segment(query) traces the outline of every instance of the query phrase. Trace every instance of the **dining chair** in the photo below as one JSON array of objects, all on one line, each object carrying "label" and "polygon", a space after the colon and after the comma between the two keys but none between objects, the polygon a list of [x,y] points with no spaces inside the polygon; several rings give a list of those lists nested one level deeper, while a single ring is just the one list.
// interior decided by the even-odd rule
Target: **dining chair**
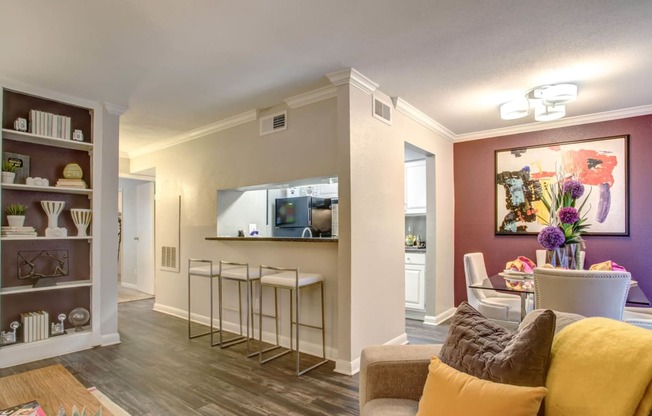
[{"label": "dining chair", "polygon": [[464,255],[464,268],[466,277],[467,289],[467,299],[470,305],[488,318],[505,321],[520,322],[521,318],[521,300],[519,295],[513,295],[493,290],[477,289],[470,288],[469,285],[478,284],[488,278],[483,253],[480,252],[476,253],[469,253]]},{"label": "dining chair", "polygon": [[[537,267],[543,267],[546,263],[546,250],[543,250],[539,249],[541,250],[536,250],[536,261]],[[584,269],[585,257],[586,252],[582,249],[580,252],[580,266],[583,270]]]},{"label": "dining chair", "polygon": [[535,308],[551,309],[557,311],[573,313],[589,317],[596,316],[622,320],[631,277],[629,272],[573,270],[540,268],[534,268],[535,297]]}]

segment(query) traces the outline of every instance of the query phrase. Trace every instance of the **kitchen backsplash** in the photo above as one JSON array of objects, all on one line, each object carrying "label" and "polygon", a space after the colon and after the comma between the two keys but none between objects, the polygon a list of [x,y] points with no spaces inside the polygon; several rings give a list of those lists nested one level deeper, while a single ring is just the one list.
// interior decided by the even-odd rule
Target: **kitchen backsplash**
[{"label": "kitchen backsplash", "polygon": [[426,236],[426,216],[405,216],[405,235],[409,234],[408,233],[408,229],[411,229],[412,234],[416,236],[419,235],[421,240],[424,241]]}]

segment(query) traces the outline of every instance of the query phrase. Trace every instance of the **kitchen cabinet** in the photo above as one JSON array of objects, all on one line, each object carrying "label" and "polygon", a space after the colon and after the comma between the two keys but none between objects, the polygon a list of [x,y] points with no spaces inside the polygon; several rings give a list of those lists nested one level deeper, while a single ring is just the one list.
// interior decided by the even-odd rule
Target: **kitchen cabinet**
[{"label": "kitchen cabinet", "polygon": [[405,307],[410,309],[423,310],[425,309],[425,253],[405,253]]},{"label": "kitchen cabinet", "polygon": [[424,158],[423,160],[411,161],[405,163],[405,214],[409,214],[413,215],[426,213],[426,162]]}]

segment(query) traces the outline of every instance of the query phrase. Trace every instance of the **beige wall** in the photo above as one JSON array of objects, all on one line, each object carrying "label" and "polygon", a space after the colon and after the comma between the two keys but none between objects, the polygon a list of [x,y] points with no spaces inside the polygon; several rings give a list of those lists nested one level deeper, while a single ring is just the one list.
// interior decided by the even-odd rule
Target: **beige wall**
[{"label": "beige wall", "polygon": [[453,307],[452,267],[453,251],[453,235],[452,143],[395,110],[391,127],[371,116],[372,95],[345,84],[339,88],[338,103],[338,131],[340,199],[339,292],[339,358],[336,371],[347,373],[356,371],[361,350],[368,345],[405,342],[404,273],[404,143],[408,142],[432,154],[437,163],[429,164],[428,172],[435,181],[435,194],[429,198],[429,222],[436,237],[428,250],[430,268],[427,272],[434,275],[436,294],[428,297],[436,300],[436,310],[438,314]]},{"label": "beige wall", "polygon": [[[452,170],[452,144],[406,116],[395,111],[393,127],[371,117],[371,95],[346,84],[338,87],[338,97],[288,111],[288,131],[259,137],[258,120],[131,160],[131,171],[140,171],[155,167],[157,178],[157,199],[181,195],[181,274],[157,270],[156,301],[158,310],[185,316],[187,297],[185,269],[188,257],[219,259],[286,266],[297,266],[304,270],[323,273],[326,279],[327,339],[329,358],[337,360],[336,372],[355,373],[361,349],[367,345],[405,341],[404,316],[404,141],[409,142],[435,155],[437,162],[435,167],[437,191],[435,209],[429,222],[436,228],[437,236],[431,256],[436,257],[434,272],[437,282],[437,310],[452,308],[453,213]],[[203,239],[216,233],[216,190],[327,175],[338,175],[340,202],[340,243],[317,244],[268,242],[208,242]],[[192,312],[208,316],[207,282],[198,282],[191,295],[198,301]],[[156,243],[160,254],[160,243],[171,232],[169,224],[160,223],[164,215],[157,208]],[[311,349],[319,342],[319,338],[304,331]],[[314,310],[316,299],[312,293],[306,299]],[[259,114],[263,116],[285,108],[280,106]],[[226,318],[235,323],[236,314],[229,313]],[[233,306],[233,290],[226,306]],[[314,320],[312,312],[305,317]]]},{"label": "beige wall", "polygon": [[351,103],[351,245],[351,359],[356,360],[365,345],[382,344],[405,337],[404,300],[404,144],[400,129],[395,126],[390,126],[371,116],[372,96],[353,87],[350,95]]},{"label": "beige wall", "polygon": [[[332,99],[288,111],[288,130],[265,136],[259,136],[259,121],[251,122],[131,160],[131,171],[140,171],[156,167],[156,200],[166,200],[181,194],[180,264],[181,274],[159,270],[160,258],[156,259],[156,305],[160,310],[183,315],[187,309],[187,258],[192,257],[218,260],[247,261],[257,267],[260,263],[288,267],[299,267],[303,270],[322,273],[326,279],[327,337],[330,352],[336,350],[337,330],[337,243],[310,244],[250,242],[252,243],[206,241],[205,237],[216,236],[217,190],[267,183],[323,176],[336,176],[337,169],[335,131],[336,101]],[[209,315],[207,282],[197,281],[193,288],[193,312],[205,316]],[[156,254],[161,252],[161,241],[170,241],[174,224],[166,224],[162,219],[167,217],[160,209],[163,204],[157,204],[156,223]],[[224,303],[234,307],[235,287],[227,291],[230,299]],[[319,338],[305,330],[306,340],[314,344],[319,343]],[[261,117],[286,107],[281,106],[262,112]],[[233,311],[226,315],[231,322],[236,322],[237,316]],[[317,301],[310,295],[306,295],[305,301]],[[288,310],[283,309],[282,316],[287,317]],[[315,314],[306,314],[307,319],[313,318]],[[310,309],[317,311],[316,302]],[[268,321],[266,329],[272,328]]]},{"label": "beige wall", "polygon": [[130,167],[130,159],[125,157],[119,157],[119,164],[118,169],[120,174],[128,174],[131,172]]}]

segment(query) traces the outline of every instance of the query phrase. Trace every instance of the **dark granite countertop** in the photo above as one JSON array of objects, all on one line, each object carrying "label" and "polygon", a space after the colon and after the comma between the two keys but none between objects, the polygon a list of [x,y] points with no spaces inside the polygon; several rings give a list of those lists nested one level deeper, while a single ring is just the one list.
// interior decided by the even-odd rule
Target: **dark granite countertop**
[{"label": "dark granite countertop", "polygon": [[405,248],[405,252],[408,253],[424,253],[426,252],[426,248],[412,247],[406,246]]},{"label": "dark granite countertop", "polygon": [[262,242],[260,241],[285,242],[317,243],[329,243],[338,242],[338,239],[336,237],[332,238],[302,238],[280,237],[237,237],[219,236],[214,237],[206,237],[205,240],[224,241],[244,241],[248,242],[253,241]]}]

